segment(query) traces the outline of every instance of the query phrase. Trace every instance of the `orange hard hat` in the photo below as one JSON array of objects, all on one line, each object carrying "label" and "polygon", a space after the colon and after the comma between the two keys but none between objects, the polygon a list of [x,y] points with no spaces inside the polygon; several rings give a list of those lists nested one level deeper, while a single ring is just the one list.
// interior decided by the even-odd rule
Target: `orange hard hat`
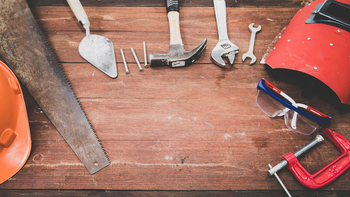
[{"label": "orange hard hat", "polygon": [[13,73],[4,63],[0,61],[0,184],[1,184],[10,178],[20,170],[28,159],[31,149],[31,139],[29,125],[25,103],[20,85],[16,77]]}]

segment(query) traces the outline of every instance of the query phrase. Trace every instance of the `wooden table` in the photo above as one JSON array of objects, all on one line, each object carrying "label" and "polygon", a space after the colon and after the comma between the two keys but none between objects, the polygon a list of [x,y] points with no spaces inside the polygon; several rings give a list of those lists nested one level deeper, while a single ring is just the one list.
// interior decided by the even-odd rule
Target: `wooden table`
[{"label": "wooden table", "polygon": [[[78,46],[85,33],[83,27],[78,23],[65,0],[28,0],[31,9],[54,51],[77,96],[111,161],[111,165],[91,176],[30,95],[25,91],[25,97],[32,136],[32,152],[27,162],[19,172],[0,186],[0,196],[117,196],[286,196],[275,178],[267,176],[268,164],[276,165],[285,154],[296,151],[315,138],[315,134],[308,136],[301,135],[287,129],[282,118],[271,119],[263,113],[255,103],[257,82],[262,78],[266,78],[297,101],[311,106],[333,117],[329,128],[349,139],[350,108],[339,103],[333,94],[328,91],[315,91],[315,97],[307,98],[301,96],[303,79],[293,73],[271,71],[268,66],[259,63],[263,55],[273,48],[279,36],[297,11],[306,5],[309,1],[273,0],[226,1],[229,39],[240,48],[232,68],[223,69],[211,63],[210,53],[218,41],[217,29],[212,1],[196,0],[180,2],[180,28],[185,49],[190,50],[208,38],[207,50],[199,60],[189,67],[174,69],[166,67],[146,68],[140,73],[130,50],[132,46],[143,64],[142,42],[146,41],[147,53],[167,53],[169,49],[169,26],[163,1],[139,1],[81,0],[90,21],[92,33],[107,37],[114,43],[118,70],[118,79],[112,79],[102,73],[81,58],[78,52]],[[309,190],[302,186],[288,170],[284,169],[278,173],[293,196],[350,196],[350,171],[346,172],[334,182],[320,190]],[[327,139],[324,143],[300,158],[300,162],[313,174],[340,155],[339,150]],[[242,61],[242,54],[247,53],[250,37],[248,26],[251,22],[262,26],[262,31],[257,34],[254,53],[259,60],[253,66],[249,65],[250,60]],[[131,74],[126,75],[119,50],[123,48]]]}]

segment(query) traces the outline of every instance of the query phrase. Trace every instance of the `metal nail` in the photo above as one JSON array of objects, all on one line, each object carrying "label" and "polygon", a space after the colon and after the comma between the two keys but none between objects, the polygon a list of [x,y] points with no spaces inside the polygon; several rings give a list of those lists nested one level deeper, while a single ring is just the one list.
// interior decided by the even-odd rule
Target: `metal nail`
[{"label": "metal nail", "polygon": [[124,54],[122,49],[120,49],[121,53],[121,54],[125,68],[126,72],[126,74],[129,74],[130,72],[127,66],[127,65]]},{"label": "metal nail", "polygon": [[131,48],[131,50],[135,59],[141,73],[143,70],[143,69],[139,62],[139,61],[133,48]]},{"label": "metal nail", "polygon": [[149,67],[147,63],[147,59],[146,46],[145,42],[143,42],[143,46],[144,56],[144,67],[147,68]]}]

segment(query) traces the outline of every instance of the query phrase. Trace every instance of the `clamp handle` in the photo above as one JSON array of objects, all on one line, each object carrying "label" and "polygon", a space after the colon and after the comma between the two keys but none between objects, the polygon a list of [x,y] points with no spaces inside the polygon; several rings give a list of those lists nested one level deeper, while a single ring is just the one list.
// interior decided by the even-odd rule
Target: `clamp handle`
[{"label": "clamp handle", "polygon": [[293,152],[288,154],[282,158],[288,161],[288,168],[303,186],[313,189],[316,189],[324,186],[330,183],[334,180],[344,172],[350,167],[350,142],[345,138],[339,134],[329,129],[324,129],[323,134],[337,146],[340,150],[342,154],[337,158],[319,171],[312,175],[306,171],[304,167],[300,164]]}]

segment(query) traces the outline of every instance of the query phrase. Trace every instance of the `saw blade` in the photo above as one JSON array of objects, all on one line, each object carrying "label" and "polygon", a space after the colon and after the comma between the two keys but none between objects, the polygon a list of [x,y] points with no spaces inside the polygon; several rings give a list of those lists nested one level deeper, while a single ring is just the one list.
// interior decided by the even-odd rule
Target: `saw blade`
[{"label": "saw blade", "polygon": [[93,174],[102,169],[110,164],[109,160],[82,108],[65,75],[55,56],[40,29],[25,0],[0,0],[0,10],[7,10],[0,13],[0,54],[22,83],[27,89],[58,131],[90,173]]}]

